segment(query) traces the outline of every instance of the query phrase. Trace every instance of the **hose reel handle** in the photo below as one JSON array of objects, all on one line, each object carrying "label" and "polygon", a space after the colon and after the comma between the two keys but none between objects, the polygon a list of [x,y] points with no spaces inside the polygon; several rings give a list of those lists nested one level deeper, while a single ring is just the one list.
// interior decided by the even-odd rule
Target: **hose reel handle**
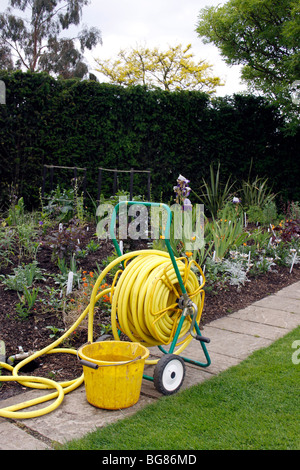
[{"label": "hose reel handle", "polygon": [[190,334],[198,341],[202,343],[210,343],[210,339],[201,335],[202,334],[196,334],[194,331],[193,332],[196,321],[196,319],[198,311],[197,307],[194,303],[190,301],[188,306],[186,308],[190,311],[192,308],[194,312],[193,314],[189,314],[192,316],[192,320],[190,328]]},{"label": "hose reel handle", "polygon": [[199,341],[199,342],[210,343],[210,338],[205,337],[201,335],[196,335],[195,339]]},{"label": "hose reel handle", "polygon": [[161,203],[150,202],[136,201],[120,201],[114,208],[112,214],[110,225],[110,237],[118,255],[119,256],[123,256],[116,238],[115,232],[117,213],[119,212],[119,208],[123,205],[129,205],[127,206],[136,205],[143,205],[149,207],[160,207],[166,210],[167,214],[167,220],[163,237],[171,260],[179,283],[182,293],[186,295],[186,290],[180,273],[171,247],[170,240],[170,230],[172,219],[172,212],[170,208],[167,204]]}]

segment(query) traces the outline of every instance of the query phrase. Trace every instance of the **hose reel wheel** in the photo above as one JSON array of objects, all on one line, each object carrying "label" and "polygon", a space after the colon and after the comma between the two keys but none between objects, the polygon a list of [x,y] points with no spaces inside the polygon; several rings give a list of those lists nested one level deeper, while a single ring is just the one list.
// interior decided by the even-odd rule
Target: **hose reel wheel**
[{"label": "hose reel wheel", "polygon": [[185,364],[183,359],[175,354],[167,354],[161,358],[156,365],[154,372],[153,379],[155,388],[161,393],[165,395],[170,395],[176,393],[180,388],[184,380],[185,374]]}]

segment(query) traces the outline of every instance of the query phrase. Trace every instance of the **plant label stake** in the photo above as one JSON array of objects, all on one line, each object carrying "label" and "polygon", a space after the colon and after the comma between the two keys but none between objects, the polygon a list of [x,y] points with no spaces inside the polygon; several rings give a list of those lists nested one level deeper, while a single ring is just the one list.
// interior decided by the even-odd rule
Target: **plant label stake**
[{"label": "plant label stake", "polygon": [[73,273],[71,270],[68,275],[67,290],[66,294],[68,295],[72,292],[73,278]]},{"label": "plant label stake", "polygon": [[5,344],[3,340],[0,340],[0,362],[1,362],[5,363],[6,361],[6,349]]},{"label": "plant label stake", "polygon": [[296,258],[297,254],[297,251],[293,249],[289,250],[292,252],[290,253],[294,252],[294,256],[293,257],[291,266],[290,270],[290,274],[292,272],[293,268]]}]

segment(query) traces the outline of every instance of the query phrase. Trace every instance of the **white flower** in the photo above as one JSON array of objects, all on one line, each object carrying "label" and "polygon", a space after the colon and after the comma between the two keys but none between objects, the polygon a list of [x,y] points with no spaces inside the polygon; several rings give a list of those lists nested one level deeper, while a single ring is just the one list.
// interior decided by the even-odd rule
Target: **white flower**
[{"label": "white flower", "polygon": [[183,184],[187,185],[191,182],[190,181],[180,174],[178,178],[177,179],[178,183],[185,183]]}]

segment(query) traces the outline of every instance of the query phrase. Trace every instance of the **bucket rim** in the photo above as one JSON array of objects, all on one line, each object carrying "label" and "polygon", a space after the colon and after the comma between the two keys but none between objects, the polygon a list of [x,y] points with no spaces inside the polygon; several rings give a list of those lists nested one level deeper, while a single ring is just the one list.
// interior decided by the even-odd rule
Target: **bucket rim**
[{"label": "bucket rim", "polygon": [[[98,365],[100,366],[107,365],[117,366],[120,365],[127,365],[131,363],[132,361],[128,362],[128,360],[124,361],[109,361],[107,360],[103,361],[86,356],[83,352],[83,348],[96,344],[99,344],[99,342],[88,342],[84,344],[77,350],[77,356],[78,356],[82,359]],[[111,343],[116,344],[116,343],[120,344],[125,344],[136,345],[144,349],[144,354],[139,354],[140,358],[134,358],[134,363],[135,362],[143,361],[149,357],[150,353],[150,351],[144,346],[137,342],[114,341],[108,341],[106,342],[102,342],[102,344],[113,344]]]}]

